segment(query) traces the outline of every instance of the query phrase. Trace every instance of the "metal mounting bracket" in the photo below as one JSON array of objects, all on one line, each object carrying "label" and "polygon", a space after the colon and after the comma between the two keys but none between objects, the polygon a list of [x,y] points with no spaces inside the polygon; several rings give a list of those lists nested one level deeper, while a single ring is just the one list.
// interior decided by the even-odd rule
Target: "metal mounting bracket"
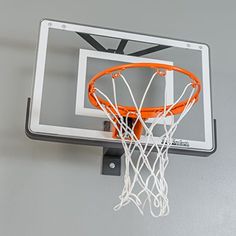
[{"label": "metal mounting bracket", "polygon": [[109,175],[120,176],[121,174],[121,157],[124,153],[123,149],[121,148],[105,148],[104,146],[103,151],[103,155],[102,170],[102,174],[105,175]]},{"label": "metal mounting bracket", "polygon": [[[105,175],[109,175],[120,176],[121,172],[121,157],[124,153],[124,152],[123,148],[117,148],[103,147],[103,153],[102,170],[102,174]],[[111,123],[108,121],[104,121],[103,125],[104,129],[104,131],[110,131],[111,129]]]},{"label": "metal mounting bracket", "polygon": [[[121,39],[119,44],[117,48],[115,49],[108,49],[106,48],[93,37],[92,35],[85,33],[75,32],[82,38],[95,49],[98,51],[108,52],[113,53],[121,54],[125,54],[124,52],[125,48],[128,43],[128,40],[122,39]],[[135,56],[144,56],[144,55],[152,53],[169,48],[172,46],[160,45],[156,45],[154,46],[131,53],[130,53],[126,55]]]}]

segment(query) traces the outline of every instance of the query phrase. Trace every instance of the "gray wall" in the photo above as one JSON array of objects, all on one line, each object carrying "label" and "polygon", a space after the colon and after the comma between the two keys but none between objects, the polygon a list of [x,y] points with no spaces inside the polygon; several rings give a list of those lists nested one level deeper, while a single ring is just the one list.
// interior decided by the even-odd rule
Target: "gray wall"
[{"label": "gray wall", "polygon": [[[136,236],[151,235],[193,235],[219,236],[236,235],[236,164],[235,127],[236,113],[233,109],[236,98],[235,90],[236,86],[234,70],[235,66],[236,38],[235,26],[236,18],[235,10],[236,6],[235,1],[192,1],[188,0],[174,1],[165,0],[127,1],[100,0],[34,1],[1,1],[0,18],[0,158],[0,236],[34,236],[115,235]],[[32,141],[25,137],[24,128],[26,101],[31,92],[32,81],[39,21],[44,17],[107,27],[198,41],[208,43],[211,48],[213,99],[214,114],[218,124],[218,151],[209,158],[171,155],[167,175],[171,211],[168,217],[153,219],[148,216],[142,217],[133,206],[128,207],[118,212],[113,212],[112,207],[117,201],[117,196],[120,192],[123,178],[100,176],[101,148]]]}]

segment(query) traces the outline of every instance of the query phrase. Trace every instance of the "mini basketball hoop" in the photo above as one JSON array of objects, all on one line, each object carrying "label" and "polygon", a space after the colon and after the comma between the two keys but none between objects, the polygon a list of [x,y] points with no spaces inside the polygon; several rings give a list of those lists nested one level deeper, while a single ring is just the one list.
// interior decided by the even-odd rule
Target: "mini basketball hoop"
[{"label": "mini basketball hoop", "polygon": [[[124,187],[120,197],[120,203],[113,208],[117,210],[126,205],[132,202],[138,207],[139,211],[143,214],[144,207],[148,202],[151,214],[155,217],[167,215],[169,212],[169,207],[167,195],[168,191],[168,187],[165,178],[165,170],[168,164],[168,150],[172,143],[173,139],[173,135],[179,123],[189,111],[193,105],[198,100],[201,87],[199,79],[192,73],[180,67],[165,64],[153,63],[134,63],[132,64],[125,64],[109,68],[95,75],[90,81],[88,85],[88,96],[91,104],[105,113],[113,126],[112,137],[121,140],[125,153],[125,164]],[[182,93],[174,103],[170,105],[166,104],[167,91],[165,82],[164,101],[163,106],[155,107],[143,107],[144,100],[155,77],[166,79],[166,74],[169,70],[181,73],[188,77],[191,81],[184,88]],[[146,88],[139,105],[136,102],[131,89],[122,72],[126,70],[136,68],[149,68],[155,70]],[[124,81],[133,102],[133,106],[124,106],[117,103],[116,90],[115,80],[120,78]],[[110,98],[99,89],[95,87],[95,82],[104,76],[111,75],[113,89],[114,103],[112,103]],[[160,123],[160,120],[163,120],[164,134],[160,135],[159,139],[153,137],[153,129]],[[166,124],[165,117],[172,116],[178,115],[177,120],[171,119],[171,124]],[[182,99],[189,87],[191,89],[190,96],[186,99]],[[145,122],[148,118],[153,118],[149,127]],[[153,162],[151,154],[154,150],[157,153]],[[134,154],[135,149],[139,151],[138,156]],[[147,171],[143,170],[148,169],[148,174],[146,177]]]}]

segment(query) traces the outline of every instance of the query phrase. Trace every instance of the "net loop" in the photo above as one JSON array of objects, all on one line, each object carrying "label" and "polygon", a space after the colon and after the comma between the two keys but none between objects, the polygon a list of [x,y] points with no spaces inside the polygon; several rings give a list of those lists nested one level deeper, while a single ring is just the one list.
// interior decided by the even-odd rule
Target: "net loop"
[{"label": "net loop", "polygon": [[112,78],[115,79],[120,77],[121,71],[116,72],[112,73]]},{"label": "net loop", "polygon": [[160,76],[162,77],[166,76],[166,70],[162,69],[158,69],[160,68],[156,69],[156,73]]}]

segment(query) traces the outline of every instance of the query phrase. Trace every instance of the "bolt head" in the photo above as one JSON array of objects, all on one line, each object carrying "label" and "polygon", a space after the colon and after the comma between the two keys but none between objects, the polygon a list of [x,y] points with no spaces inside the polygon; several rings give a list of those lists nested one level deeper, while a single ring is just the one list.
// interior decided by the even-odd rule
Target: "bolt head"
[{"label": "bolt head", "polygon": [[115,164],[116,163],[111,162],[109,165],[110,168],[113,169],[116,167]]}]

